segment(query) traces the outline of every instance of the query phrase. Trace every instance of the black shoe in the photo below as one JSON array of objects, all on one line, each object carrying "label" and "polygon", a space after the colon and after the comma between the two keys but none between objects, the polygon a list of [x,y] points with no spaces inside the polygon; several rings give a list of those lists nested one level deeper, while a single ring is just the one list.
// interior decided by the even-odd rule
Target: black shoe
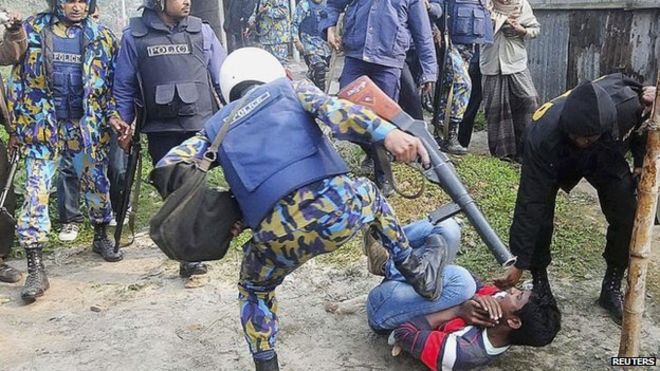
[{"label": "black shoe", "polygon": [[117,262],[123,260],[123,252],[120,250],[115,253],[114,247],[114,243],[108,238],[106,229],[108,224],[98,224],[94,226],[94,239],[92,247],[92,251],[102,256],[105,261],[110,262]]},{"label": "black shoe", "polygon": [[623,316],[623,296],[621,292],[621,283],[625,271],[625,267],[614,267],[608,266],[602,284],[600,296],[598,300],[598,304],[607,311],[616,324],[622,325]]},{"label": "black shoe", "polygon": [[21,292],[21,297],[24,302],[28,304],[36,301],[36,298],[43,296],[45,292],[49,287],[49,283],[42,260],[42,247],[41,246],[34,248],[26,248],[27,264],[28,276]]},{"label": "black shoe", "polygon": [[447,247],[445,239],[439,235],[434,234],[426,238],[424,247],[413,249],[410,255],[403,262],[395,263],[396,268],[400,271],[407,281],[415,290],[418,294],[430,300],[435,300],[440,296],[442,289],[442,272],[444,267],[447,263]]},{"label": "black shoe", "polygon": [[16,283],[22,279],[22,273],[18,270],[2,262],[2,259],[0,259],[0,281],[8,283]]},{"label": "black shoe", "polygon": [[180,265],[179,275],[183,278],[188,278],[194,275],[202,275],[206,274],[208,270],[206,264],[199,262],[181,262]]},{"label": "black shoe", "polygon": [[254,359],[255,365],[255,371],[279,371],[279,367],[278,363],[277,354],[275,354],[273,358],[266,360],[262,360]]}]

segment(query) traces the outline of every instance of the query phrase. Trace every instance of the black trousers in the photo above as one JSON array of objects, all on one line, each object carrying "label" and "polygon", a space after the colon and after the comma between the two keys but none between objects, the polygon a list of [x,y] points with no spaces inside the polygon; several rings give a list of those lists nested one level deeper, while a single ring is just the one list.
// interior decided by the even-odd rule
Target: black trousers
[{"label": "black trousers", "polygon": [[[0,215],[0,258],[6,258],[10,254],[12,245],[13,245],[15,233],[15,226],[6,215]],[[8,160],[7,148],[4,142],[0,139],[0,193],[6,184],[9,173],[10,167]],[[15,215],[16,203],[13,187],[12,187],[9,192],[7,199],[4,206],[11,215]]]},{"label": "black trousers", "polygon": [[473,131],[476,116],[480,108],[483,97],[482,96],[482,78],[478,61],[479,53],[475,53],[476,63],[474,63],[474,59],[470,64],[469,69],[469,73],[472,84],[472,89],[468,105],[462,121],[459,127],[458,138],[459,141],[462,146],[467,148],[469,145]]},{"label": "black trousers", "polygon": [[148,151],[151,157],[154,168],[158,162],[173,148],[179,145],[188,139],[196,135],[197,131],[183,132],[178,132],[175,131],[171,132],[159,132],[147,133],[148,145]]},{"label": "black trousers", "polygon": [[[583,176],[597,191],[602,211],[608,224],[605,249],[602,255],[609,266],[622,267],[627,267],[629,258],[629,248],[637,205],[636,186],[628,164],[622,154],[612,151],[604,152],[596,151],[585,156],[573,157],[571,168],[575,171],[570,182],[574,186]],[[535,252],[531,261],[531,268],[546,268],[551,262],[550,249],[553,230],[554,206],[552,214],[543,219],[541,230],[536,241]],[[581,215],[575,215],[576,219]]]},{"label": "black trousers", "polygon": [[401,74],[399,104],[403,110],[415,119],[423,120],[423,111],[420,94],[413,71],[414,67],[409,64],[407,59]]}]

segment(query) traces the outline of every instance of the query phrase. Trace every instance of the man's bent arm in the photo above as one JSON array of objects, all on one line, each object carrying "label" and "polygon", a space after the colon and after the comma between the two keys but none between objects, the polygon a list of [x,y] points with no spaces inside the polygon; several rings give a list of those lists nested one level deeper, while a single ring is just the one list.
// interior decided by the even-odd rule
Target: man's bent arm
[{"label": "man's bent arm", "polygon": [[299,100],[305,109],[330,128],[337,139],[365,143],[382,141],[389,132],[395,129],[394,125],[380,118],[376,114],[362,106],[325,94],[309,81],[304,80],[293,83]]}]

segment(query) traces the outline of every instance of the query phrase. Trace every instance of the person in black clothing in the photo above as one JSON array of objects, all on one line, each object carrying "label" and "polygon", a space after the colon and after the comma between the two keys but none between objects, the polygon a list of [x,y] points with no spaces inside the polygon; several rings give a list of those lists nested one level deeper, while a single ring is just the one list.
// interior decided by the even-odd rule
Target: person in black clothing
[{"label": "person in black clothing", "polygon": [[[638,83],[619,74],[611,74],[590,82],[584,82],[572,90],[542,106],[533,116],[533,123],[528,132],[524,150],[522,172],[510,236],[510,249],[519,259],[496,283],[499,287],[509,287],[518,282],[523,270],[531,270],[535,290],[551,293],[546,270],[551,260],[550,252],[556,195],[560,188],[568,193],[583,177],[597,190],[602,210],[608,223],[607,241],[603,255],[607,266],[598,303],[609,312],[615,322],[620,323],[622,319],[621,281],[628,263],[630,242],[636,208],[636,188],[634,174],[641,172],[645,148],[643,137],[637,131],[655,95],[653,87],[644,88]],[[625,156],[629,150],[633,153],[635,172],[631,171]]]},{"label": "person in black clothing", "polygon": [[248,46],[244,38],[244,32],[248,27],[248,21],[255,9],[257,0],[229,0],[228,10],[223,27],[227,35],[227,52],[229,53],[236,49]]}]

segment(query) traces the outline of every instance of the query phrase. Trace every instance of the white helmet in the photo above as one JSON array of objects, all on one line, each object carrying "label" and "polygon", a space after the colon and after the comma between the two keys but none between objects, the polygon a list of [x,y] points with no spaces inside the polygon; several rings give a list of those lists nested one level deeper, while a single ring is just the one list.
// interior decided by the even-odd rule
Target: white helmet
[{"label": "white helmet", "polygon": [[238,91],[232,95],[232,89],[243,83],[255,83],[264,84],[286,76],[286,72],[283,66],[273,55],[262,49],[253,47],[247,47],[238,49],[230,53],[223,63],[220,70],[220,85],[223,96],[227,103],[238,98],[236,95]]}]

